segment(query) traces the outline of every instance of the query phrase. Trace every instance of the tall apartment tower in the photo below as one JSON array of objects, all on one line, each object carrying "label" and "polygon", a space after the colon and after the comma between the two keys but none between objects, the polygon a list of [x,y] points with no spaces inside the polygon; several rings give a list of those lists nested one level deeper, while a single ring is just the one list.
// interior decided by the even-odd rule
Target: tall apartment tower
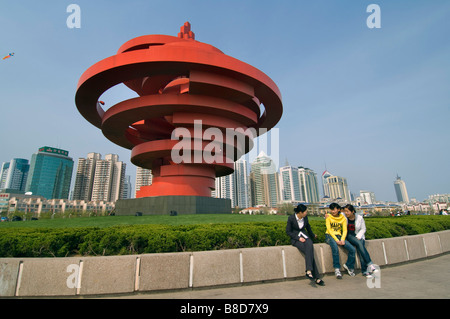
[{"label": "tall apartment tower", "polygon": [[92,201],[101,201],[114,202],[117,200],[122,198],[123,194],[123,188],[125,177],[126,164],[119,161],[118,155],[114,154],[107,154],[104,160],[97,160],[94,176],[92,195]]},{"label": "tall apartment tower", "polygon": [[240,159],[233,164],[235,169],[234,173],[236,186],[236,206],[241,208],[245,208],[250,207],[250,187],[248,169],[247,160]]},{"label": "tall apartment tower", "polygon": [[28,159],[14,158],[10,162],[6,162],[2,164],[0,175],[0,189],[11,189],[21,191],[25,191],[26,183],[28,175],[30,165]]},{"label": "tall apartment tower", "polygon": [[231,200],[231,207],[237,207],[236,189],[235,176],[235,172],[229,175],[216,178],[215,183],[215,187],[214,196],[217,198],[226,198]]},{"label": "tall apartment tower", "polygon": [[296,202],[305,201],[301,193],[300,188],[299,175],[298,168],[291,166],[285,166],[280,168],[279,173],[279,181],[280,189],[281,201],[294,201]]},{"label": "tall apartment tower", "polygon": [[323,192],[323,196],[326,197],[326,196],[330,197],[329,190],[327,184],[327,178],[333,175],[329,172],[330,171],[325,170],[322,175],[322,180]]},{"label": "tall apartment tower", "polygon": [[346,178],[338,176],[329,176],[326,180],[326,186],[328,190],[329,194],[329,196],[331,200],[342,199],[349,202],[351,201],[351,198]]},{"label": "tall apartment tower", "polygon": [[135,196],[136,198],[136,193],[140,190],[141,186],[148,186],[152,184],[152,171],[149,169],[142,168],[137,166],[136,171],[135,190]]},{"label": "tall apartment tower", "polygon": [[351,197],[346,178],[338,176],[333,175],[326,170],[322,175],[322,181],[323,185],[324,197],[328,196],[331,200],[342,199],[349,202],[351,201]]},{"label": "tall apartment tower", "polygon": [[240,159],[234,163],[234,172],[229,175],[216,178],[215,185],[215,189],[212,193],[212,196],[218,198],[226,198],[231,200],[231,206],[234,207],[245,208],[250,207],[250,199],[249,192],[250,188],[248,172],[247,165],[247,161]]},{"label": "tall apartment tower", "polygon": [[250,175],[251,181],[252,203],[253,206],[261,205],[265,205],[268,207],[276,207],[280,198],[278,174],[274,168],[276,166],[272,159],[263,152],[261,152],[251,164],[251,171]]},{"label": "tall apartment tower", "polygon": [[409,199],[407,191],[405,182],[397,175],[397,177],[395,181],[394,182],[394,186],[398,202],[408,203],[409,201]]},{"label": "tall apartment tower", "polygon": [[131,177],[130,175],[126,175],[125,177],[123,189],[122,199],[130,199],[132,195],[132,188]]},{"label": "tall apartment tower", "polygon": [[93,186],[95,170],[97,161],[101,160],[101,154],[97,153],[88,153],[87,158],[79,158],[78,163],[75,182],[73,194],[73,200],[81,200],[90,201],[92,197]]},{"label": "tall apartment tower", "polygon": [[298,172],[301,196],[305,202],[310,203],[318,203],[320,200],[317,178],[317,174],[312,170],[308,168],[302,167],[298,167]]},{"label": "tall apartment tower", "polygon": [[68,156],[69,152],[65,150],[45,146],[38,149],[38,152],[32,155],[29,172],[26,185],[26,192],[31,192],[35,195],[42,196],[47,199],[68,199],[69,195],[71,181],[73,170],[73,159]]}]

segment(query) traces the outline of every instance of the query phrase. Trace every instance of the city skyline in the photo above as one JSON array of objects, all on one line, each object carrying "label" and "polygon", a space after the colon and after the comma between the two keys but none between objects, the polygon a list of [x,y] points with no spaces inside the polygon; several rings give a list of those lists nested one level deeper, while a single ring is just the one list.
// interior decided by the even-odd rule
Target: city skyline
[{"label": "city skyline", "polygon": [[[322,175],[322,196],[320,196],[316,172],[308,168],[292,166],[287,162],[275,172],[266,169],[272,166],[273,160],[262,151],[251,164],[242,158],[235,162],[235,173],[215,179],[216,190],[212,191],[211,197],[231,199],[231,207],[247,208],[257,206],[277,207],[286,203],[301,203],[326,205],[332,202],[345,202],[357,205],[390,204],[396,201],[377,201],[374,192],[367,190],[360,190],[359,195],[355,193],[350,193],[345,177],[337,176],[326,170]],[[75,182],[70,185],[66,182],[64,187],[72,194],[67,197],[49,197],[45,200],[71,200],[87,202],[98,202],[113,203],[119,199],[134,198],[131,192],[133,188],[130,175],[126,174],[126,164],[120,161],[117,154],[107,154],[103,160],[100,153],[89,153],[86,158],[79,158],[75,169],[73,159],[68,157],[69,151],[47,147],[42,147],[32,157],[32,168],[37,154],[60,158],[66,158],[71,162],[72,172],[67,171],[64,175],[73,176]],[[0,191],[4,193],[21,194],[45,197],[42,192],[35,193],[22,189],[21,185],[27,183],[28,159],[14,159],[2,165]],[[415,198],[409,199],[405,182],[397,175],[394,186],[398,204],[425,204]],[[135,192],[142,186],[152,185],[152,177],[151,170],[138,167],[134,184]],[[40,164],[39,171],[54,171],[56,167],[52,162]],[[448,194],[431,194],[422,202],[428,202],[431,198],[448,196]],[[55,181],[50,188],[58,186],[61,182]],[[442,202],[448,202],[448,199],[443,199]],[[14,183],[6,182],[12,179]],[[50,173],[51,177],[56,174]]]},{"label": "city skyline", "polygon": [[[77,79],[87,67],[116,51],[123,42],[133,37],[149,34],[176,35],[182,22],[190,21],[197,40],[217,46],[226,53],[263,70],[279,85],[283,99],[284,113],[278,126],[280,133],[279,158],[288,158],[291,165],[309,167],[319,175],[326,169],[346,178],[351,192],[357,194],[362,190],[371,190],[381,201],[397,201],[392,184],[397,173],[405,179],[410,198],[424,199],[433,194],[449,193],[447,181],[450,177],[450,170],[447,164],[450,152],[444,145],[450,136],[449,124],[450,46],[444,41],[450,22],[446,18],[450,12],[450,3],[442,1],[427,2],[423,1],[376,1],[381,9],[381,29],[369,29],[366,24],[368,3],[355,3],[343,5],[333,1],[315,3],[295,1],[261,3],[257,1],[216,3],[201,1],[194,7],[183,1],[145,3],[133,1],[122,3],[76,1],[81,9],[81,28],[67,28],[67,3],[40,3],[24,1],[6,3],[0,13],[2,54],[16,53],[0,63],[0,92],[4,122],[0,127],[0,134],[11,137],[3,141],[0,162],[8,162],[15,158],[30,159],[32,153],[42,145],[69,150],[75,160],[91,152],[118,154],[127,165],[127,174],[135,177],[136,167],[130,163],[130,152],[110,143],[77,113],[74,102]],[[101,97],[108,107],[114,103],[134,96],[125,87],[117,87]],[[128,18],[138,15],[131,23]]]}]

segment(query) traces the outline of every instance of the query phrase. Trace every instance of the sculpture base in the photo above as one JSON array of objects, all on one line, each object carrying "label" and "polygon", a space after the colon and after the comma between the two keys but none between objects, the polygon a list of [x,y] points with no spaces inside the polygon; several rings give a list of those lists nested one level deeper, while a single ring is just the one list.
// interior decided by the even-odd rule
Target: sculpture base
[{"label": "sculpture base", "polygon": [[169,215],[174,212],[178,214],[231,214],[231,200],[229,199],[216,198],[200,196],[157,196],[155,197],[146,197],[131,199],[124,199],[116,201],[115,206],[115,215],[121,216],[124,215]]}]

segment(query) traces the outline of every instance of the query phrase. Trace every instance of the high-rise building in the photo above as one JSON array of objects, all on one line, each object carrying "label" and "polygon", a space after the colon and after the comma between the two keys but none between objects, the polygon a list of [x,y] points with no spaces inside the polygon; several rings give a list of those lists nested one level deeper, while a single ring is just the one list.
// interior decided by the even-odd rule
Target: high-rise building
[{"label": "high-rise building", "polygon": [[216,178],[215,185],[215,189],[212,193],[212,196],[218,198],[226,198],[231,200],[231,206],[233,207],[246,208],[250,206],[249,188],[250,189],[247,165],[247,161],[240,159],[234,163],[234,172],[229,175]]},{"label": "high-rise building", "polygon": [[305,201],[301,193],[300,188],[299,175],[298,168],[289,165],[280,168],[279,173],[280,196],[281,201],[291,201],[300,202],[300,201],[304,202]]},{"label": "high-rise building", "polygon": [[130,199],[132,195],[132,188],[131,177],[130,175],[126,175],[125,177],[123,189],[122,199]]},{"label": "high-rise building", "polygon": [[323,192],[323,196],[326,197],[330,197],[329,190],[327,184],[327,178],[333,175],[329,172],[330,171],[325,170],[322,175],[322,180]]},{"label": "high-rise building", "polygon": [[47,199],[68,199],[73,169],[73,159],[68,156],[69,152],[65,150],[45,146],[38,149],[38,152],[32,155],[29,172],[26,185],[26,192],[30,192],[34,195],[42,196]]},{"label": "high-rise building", "polygon": [[409,199],[407,191],[405,182],[397,175],[397,177],[395,181],[394,182],[394,186],[396,194],[397,200],[399,202],[408,203],[409,201]]},{"label": "high-rise building", "polygon": [[317,180],[317,174],[312,170],[308,168],[302,167],[298,167],[298,172],[300,188],[300,195],[304,202],[309,203],[317,203],[320,201],[320,197],[319,192]]},{"label": "high-rise building", "polygon": [[250,187],[248,169],[247,160],[240,159],[234,163],[235,172],[234,172],[236,187],[235,186],[236,192],[236,206],[241,208],[245,208],[250,207]]},{"label": "high-rise building", "polygon": [[2,164],[0,175],[0,189],[9,189],[21,191],[25,191],[26,183],[28,175],[30,165],[28,159],[14,158],[10,162],[6,162]]},{"label": "high-rise building", "polygon": [[275,165],[271,158],[267,156],[264,152],[261,152],[251,164],[251,171],[250,176],[251,182],[252,204],[254,206],[261,205],[265,205],[268,207],[276,207],[280,198],[278,174],[274,169]]},{"label": "high-rise building", "polygon": [[78,163],[74,188],[73,193],[73,200],[80,200],[91,201],[94,179],[95,170],[97,161],[101,159],[101,154],[97,153],[88,153],[87,158],[79,158]]},{"label": "high-rise building", "polygon": [[135,190],[135,196],[136,198],[136,193],[140,190],[141,186],[148,186],[152,184],[152,172],[150,169],[146,169],[141,167],[137,167],[136,170]]},{"label": "high-rise building", "polygon": [[236,207],[237,205],[236,193],[235,172],[232,174],[216,178],[215,183],[215,193],[214,193],[216,198],[226,198],[231,200],[231,207]]},{"label": "high-rise building", "polygon": [[338,176],[332,175],[327,171],[325,171],[322,176],[323,186],[325,196],[328,196],[330,200],[340,200],[338,199],[344,200],[350,202],[351,198],[346,178]]},{"label": "high-rise building", "polygon": [[97,160],[95,169],[92,196],[92,201],[101,201],[114,202],[123,197],[123,188],[125,180],[126,163],[119,161],[119,156],[116,154],[107,154],[104,160]]},{"label": "high-rise building", "polygon": [[361,190],[360,192],[360,196],[362,201],[362,204],[367,205],[365,204],[369,205],[373,204],[376,202],[375,195],[373,192],[365,190]]}]

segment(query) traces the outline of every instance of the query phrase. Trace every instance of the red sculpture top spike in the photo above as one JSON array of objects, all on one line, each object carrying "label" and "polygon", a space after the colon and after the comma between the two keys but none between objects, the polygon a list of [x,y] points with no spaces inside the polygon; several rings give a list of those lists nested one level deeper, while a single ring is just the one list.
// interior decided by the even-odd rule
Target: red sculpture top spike
[{"label": "red sculpture top spike", "polygon": [[184,39],[190,39],[195,40],[195,35],[191,30],[191,25],[189,22],[185,22],[183,26],[180,27],[180,33],[178,33],[178,37]]}]

